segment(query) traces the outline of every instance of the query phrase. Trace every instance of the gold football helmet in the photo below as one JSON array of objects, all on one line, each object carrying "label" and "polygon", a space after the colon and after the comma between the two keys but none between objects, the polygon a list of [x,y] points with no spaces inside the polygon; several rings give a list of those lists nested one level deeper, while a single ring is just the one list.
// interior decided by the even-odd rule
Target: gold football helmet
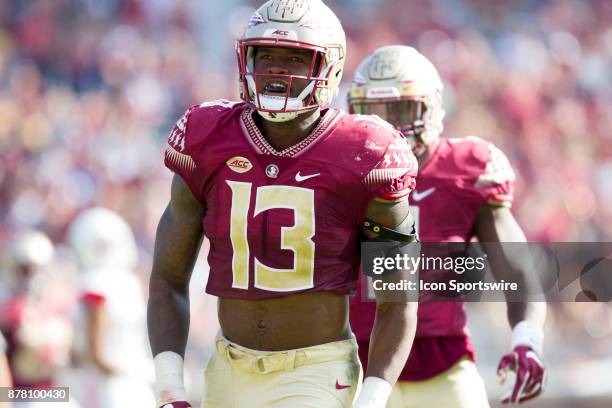
[{"label": "gold football helmet", "polygon": [[409,140],[417,157],[425,150],[414,147],[419,144],[428,145],[435,141],[443,129],[442,121],[445,113],[442,107],[442,95],[443,85],[438,73],[432,63],[414,48],[401,45],[391,45],[377,49],[360,64],[353,78],[348,100],[351,113],[377,115],[389,122],[404,134]]},{"label": "gold football helmet", "polygon": [[[239,61],[241,98],[255,108],[262,117],[270,121],[283,122],[293,119],[301,112],[328,105],[339,92],[339,84],[344,66],[346,45],[345,35],[337,16],[320,0],[270,0],[260,7],[252,16],[241,39],[237,41],[236,49]],[[287,47],[312,51],[312,60],[309,74],[305,76],[286,74],[254,73],[254,59],[256,47],[271,47]],[[286,93],[277,95],[269,95],[258,89],[256,80],[258,76],[283,80],[288,84]],[[307,80],[307,85],[296,98],[290,96],[292,82],[297,78]]]}]

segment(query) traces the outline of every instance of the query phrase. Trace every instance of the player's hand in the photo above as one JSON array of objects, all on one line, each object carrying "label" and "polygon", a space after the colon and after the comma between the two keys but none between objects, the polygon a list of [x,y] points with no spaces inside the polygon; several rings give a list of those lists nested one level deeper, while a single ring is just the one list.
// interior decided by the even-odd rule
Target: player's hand
[{"label": "player's hand", "polygon": [[192,407],[188,402],[184,401],[178,401],[176,402],[168,403],[161,406],[160,408],[192,408]]},{"label": "player's hand", "polygon": [[544,389],[546,378],[546,370],[543,362],[536,352],[530,347],[521,345],[514,348],[513,351],[503,356],[498,366],[497,372],[500,379],[500,384],[504,384],[509,371],[514,372],[516,377],[515,382],[511,390],[501,398],[501,403],[522,403],[534,398],[541,394]]}]

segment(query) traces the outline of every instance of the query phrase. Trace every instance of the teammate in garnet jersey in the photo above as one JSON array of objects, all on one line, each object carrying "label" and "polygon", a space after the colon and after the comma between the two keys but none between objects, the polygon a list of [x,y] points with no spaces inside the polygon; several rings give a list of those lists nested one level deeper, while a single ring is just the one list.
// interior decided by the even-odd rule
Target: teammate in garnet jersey
[{"label": "teammate in garnet jersey", "polygon": [[[474,235],[482,242],[525,242],[525,236],[510,211],[513,194],[514,174],[504,154],[492,144],[477,137],[455,138],[440,138],[444,113],[441,104],[442,83],[434,66],[414,48],[396,45],[379,48],[362,62],[354,76],[349,102],[352,112],[377,115],[391,123],[407,137],[419,162],[418,187],[409,197],[417,222],[417,231],[422,242],[469,242]],[[411,354],[389,401],[388,407],[488,407],[488,402],[483,382],[473,365],[474,354],[466,324],[465,305],[459,302],[445,303],[423,302],[419,305],[417,331]],[[543,336],[542,327],[546,310],[543,303],[508,302],[508,319],[512,328],[512,351],[501,359],[498,373],[503,376],[507,370],[516,371],[517,379],[505,402],[522,402],[541,394],[544,378],[544,367],[541,361]],[[362,302],[358,296],[351,299],[351,324],[358,340],[362,362],[367,363],[367,353],[375,310],[371,303]],[[489,254],[489,261],[496,278],[503,278],[506,271],[513,269],[523,274],[531,273],[512,259]]]},{"label": "teammate in garnet jersey", "polygon": [[[170,202],[161,219],[157,233],[148,310],[149,335],[156,367],[156,395],[160,407],[188,407],[182,376],[189,321],[188,281],[204,235],[210,240],[208,293],[219,297],[218,309],[221,331],[216,340],[216,352],[207,365],[203,407],[360,407],[383,408],[408,355],[416,324],[416,304],[378,302],[377,334],[372,338],[370,363],[360,394],[356,396],[362,376],[355,339],[348,325],[348,297],[357,285],[360,256],[359,247],[362,233],[373,239],[391,240],[387,235],[409,241],[414,238],[407,197],[413,188],[418,165],[405,138],[385,122],[368,116],[350,115],[325,107],[336,96],[345,58],[345,33],[333,12],[318,0],[275,0],[267,2],[255,12],[237,45],[242,102],[214,101],[191,107],[177,123],[168,140],[164,164],[174,172]],[[397,233],[362,231],[365,220]]]}]

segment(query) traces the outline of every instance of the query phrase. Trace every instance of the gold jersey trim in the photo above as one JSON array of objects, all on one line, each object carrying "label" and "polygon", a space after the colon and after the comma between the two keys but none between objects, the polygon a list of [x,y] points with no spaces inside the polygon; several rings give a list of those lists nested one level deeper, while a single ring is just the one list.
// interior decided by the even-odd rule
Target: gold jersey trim
[{"label": "gold jersey trim", "polygon": [[374,169],[369,172],[367,176],[363,179],[363,183],[367,185],[374,185],[385,184],[390,182],[398,178],[403,175],[412,170],[411,168],[392,168],[388,169]]},{"label": "gold jersey trim", "polygon": [[165,155],[166,159],[175,167],[189,173],[193,172],[195,170],[196,164],[192,157],[188,155],[181,153],[177,151],[169,144],[166,145]]},{"label": "gold jersey trim", "polygon": [[300,142],[292,146],[281,151],[274,149],[263,136],[254,121],[252,115],[254,111],[252,108],[247,108],[242,112],[241,117],[242,125],[248,139],[258,152],[263,154],[267,154],[284,157],[297,157],[313,145],[324,135],[329,131],[340,116],[340,111],[336,109],[329,109],[321,119],[319,123],[309,136]]}]

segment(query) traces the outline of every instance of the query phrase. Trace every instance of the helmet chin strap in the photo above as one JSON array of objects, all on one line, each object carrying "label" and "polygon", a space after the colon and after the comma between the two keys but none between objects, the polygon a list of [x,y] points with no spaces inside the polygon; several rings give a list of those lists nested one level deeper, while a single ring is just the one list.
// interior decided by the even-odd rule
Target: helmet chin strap
[{"label": "helmet chin strap", "polygon": [[418,137],[413,134],[411,135],[405,135],[407,141],[411,148],[413,154],[418,158],[422,156],[426,153],[428,146]]},{"label": "helmet chin strap", "polygon": [[303,107],[303,100],[296,98],[288,98],[284,96],[275,96],[259,93],[259,107],[268,110],[282,110],[285,106],[285,102],[288,112],[267,112],[258,110],[258,113],[266,120],[273,122],[284,122],[292,120],[296,118],[299,112],[299,109]]},{"label": "helmet chin strap", "polygon": [[407,138],[412,147],[413,154],[418,158],[424,156],[432,145],[434,145],[438,139],[443,129],[441,122],[446,112],[440,108],[439,112],[440,118],[440,126],[433,126],[431,121],[429,119],[429,108],[423,118],[415,121],[412,124],[399,129],[402,134]]},{"label": "helmet chin strap", "polygon": [[[439,136],[439,132],[434,129],[429,129],[423,124],[422,126],[418,125],[402,131],[403,134],[411,145],[413,154],[418,158],[424,156],[427,152],[431,145],[433,145]],[[422,123],[422,121],[417,121]]]},{"label": "helmet chin strap", "polygon": [[269,110],[279,110],[286,109],[286,112],[266,112],[258,109],[257,111],[262,118],[269,121],[278,123],[290,121],[296,118],[299,114],[304,106],[304,101],[314,88],[315,82],[316,81],[312,80],[310,82],[298,96],[294,98],[284,96],[276,96],[260,93],[258,98],[259,102],[255,101],[255,103],[259,108]]},{"label": "helmet chin strap", "polygon": [[298,112],[288,112],[280,113],[264,112],[257,109],[257,113],[265,120],[276,123],[282,123],[287,122],[293,120],[297,117]]},{"label": "helmet chin strap", "polygon": [[406,137],[419,137],[424,131],[426,126],[424,121],[422,120],[416,120],[411,124],[397,129]]}]

